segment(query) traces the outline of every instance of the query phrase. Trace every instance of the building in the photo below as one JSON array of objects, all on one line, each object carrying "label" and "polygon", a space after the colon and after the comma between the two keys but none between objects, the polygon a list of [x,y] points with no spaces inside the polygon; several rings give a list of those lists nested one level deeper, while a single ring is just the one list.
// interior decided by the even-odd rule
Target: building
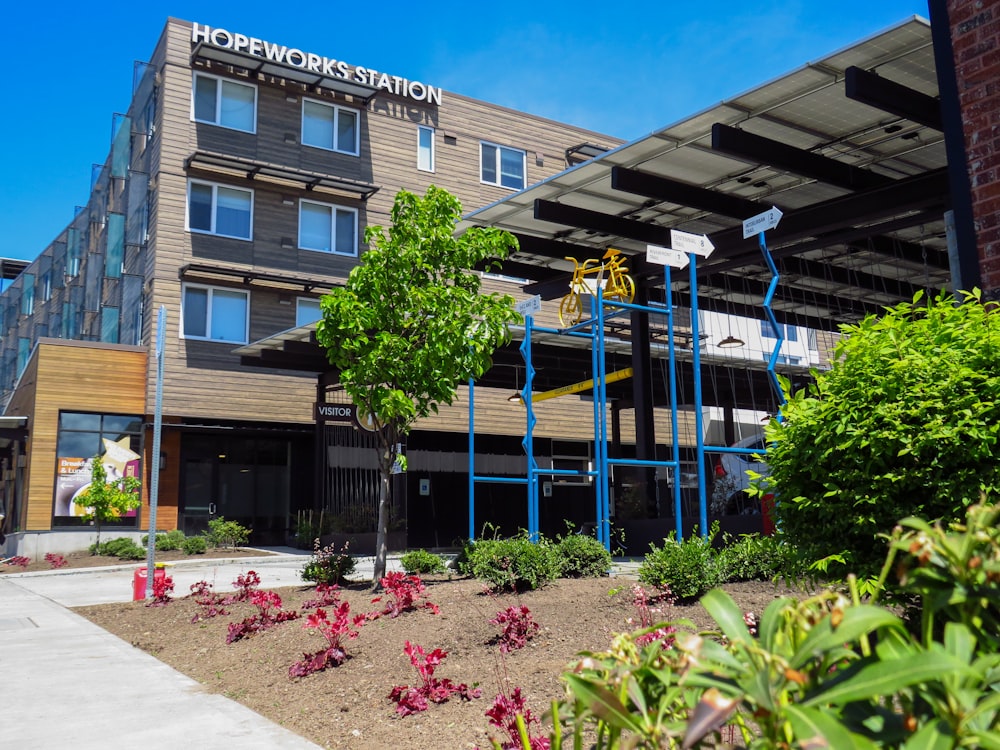
[{"label": "building", "polygon": [[[148,63],[136,65],[133,100],[117,124],[109,155],[93,172],[91,200],[33,263],[19,271],[2,296],[0,384],[6,409],[2,429],[5,532],[34,553],[83,544],[66,533],[82,529],[72,494],[87,477],[87,460],[115,444],[122,470],[143,474],[147,492],[152,467],[159,471],[158,527],[197,532],[216,514],[251,526],[255,543],[285,543],[291,530],[316,509],[316,373],[242,365],[237,348],[318,319],[318,296],[343,281],[362,251],[365,226],[388,223],[394,195],[402,188],[421,193],[432,183],[449,190],[471,209],[562,171],[570,163],[619,144],[617,139],[443,91],[438,87],[227,30],[170,18]],[[324,530],[370,530],[373,508],[353,501],[373,484],[372,464],[353,437],[338,449],[342,471],[328,477],[341,510],[326,508]],[[148,355],[161,305],[167,310],[163,354],[163,436],[160,456],[150,456],[156,368]],[[461,467],[462,440],[440,437],[434,467],[441,478]],[[511,435],[510,454],[520,450],[505,398],[502,412],[483,409],[483,431]],[[463,531],[461,525],[435,524],[442,532],[421,542],[449,544]],[[120,523],[126,529],[144,529],[148,504]],[[456,413],[436,429],[462,432],[462,416]],[[451,481],[433,482],[433,495],[447,494]],[[501,442],[483,447],[486,452],[508,452]],[[513,459],[499,457],[492,464],[502,471]],[[330,433],[355,433],[349,426],[331,427]],[[497,288],[517,288],[493,279]]]},{"label": "building", "polygon": [[[47,545],[81,528],[69,496],[87,457],[108,450],[122,472],[159,472],[161,527],[198,531],[215,514],[253,526],[255,543],[275,543],[321,531],[364,533],[373,528],[374,457],[364,431],[335,421],[345,405],[324,375],[325,360],[310,336],[320,294],[340,282],[358,258],[364,225],[387,224],[392,197],[402,187],[419,192],[432,182],[457,194],[470,213],[462,225],[489,224],[516,232],[521,248],[486,285],[544,299],[538,318],[553,325],[567,278],[565,257],[598,258],[611,245],[627,253],[640,302],[665,304],[664,269],[644,256],[650,244],[670,246],[674,229],[712,236],[715,252],[669,284],[682,357],[680,387],[673,403],[666,387],[663,314],[610,322],[603,351],[609,372],[631,368],[633,376],[609,387],[610,442],[624,454],[645,461],[662,459],[673,441],[668,409],[678,408],[685,466],[674,473],[688,495],[705,491],[705,456],[691,450],[700,421],[705,442],[728,446],[755,429],[776,404],[765,360],[783,332],[778,368],[794,382],[824,360],[838,327],[915,295],[974,285],[980,277],[968,182],[969,168],[980,167],[978,206],[992,206],[992,169],[978,150],[965,157],[957,99],[945,84],[954,67],[939,28],[915,17],[629,144],[443,91],[435,87],[223,30],[170,20],[149,64],[137,68],[134,101],[119,124],[108,160],[94,174],[92,199],[54,243],[16,277],[1,298],[0,387],[7,405],[0,427],[6,530],[17,545]],[[395,546],[446,546],[468,531],[468,392],[461,391],[459,405],[414,430],[394,518]],[[550,534],[593,518],[591,405],[559,397],[540,410],[534,453],[541,463],[580,474],[546,484],[540,527]],[[523,421],[506,397],[524,384],[525,364],[514,346],[496,353],[495,366],[476,386],[476,474],[524,475]],[[672,478],[652,469],[616,473],[617,521],[633,515],[637,553],[674,527],[673,506],[660,500]],[[564,388],[590,376],[590,353],[549,332],[537,341],[535,392]],[[770,238],[782,282],[772,300],[778,327],[765,324],[760,305],[774,276],[741,223],[773,205],[785,212]],[[149,433],[156,379],[149,349],[159,306],[166,308],[162,452],[153,457]],[[488,484],[476,492],[476,516],[510,530],[524,526],[524,505],[510,489]],[[934,0],[955,13],[955,43],[985,34],[988,11],[974,15],[965,2]],[[977,219],[982,243],[992,238],[989,211]],[[122,526],[143,529],[146,505]]]}]

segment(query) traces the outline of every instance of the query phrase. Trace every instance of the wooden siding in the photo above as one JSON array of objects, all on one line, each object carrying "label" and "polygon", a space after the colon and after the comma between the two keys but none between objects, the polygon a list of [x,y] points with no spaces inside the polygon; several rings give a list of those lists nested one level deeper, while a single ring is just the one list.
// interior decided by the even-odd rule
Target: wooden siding
[{"label": "wooden siding", "polygon": [[26,531],[51,529],[59,414],[61,410],[144,415],[145,409],[146,351],[140,348],[42,339],[14,397],[7,413],[30,414],[30,449],[26,478],[27,518]]},{"label": "wooden siding", "polygon": [[[207,264],[336,284],[343,281],[356,259],[297,249],[299,200],[303,198],[359,209],[359,238],[366,224],[387,225],[394,196],[402,187],[422,193],[431,182],[456,193],[467,211],[498,199],[512,191],[480,183],[479,146],[481,140],[526,150],[526,183],[531,184],[564,169],[564,149],[584,141],[615,147],[619,140],[446,92],[440,106],[421,104],[380,93],[367,106],[330,92],[304,92],[301,86],[265,80],[249,81],[244,72],[217,64],[196,67],[206,73],[257,84],[258,110],[256,133],[248,134],[191,120],[190,24],[172,19],[154,60],[161,61],[160,118],[153,238],[150,311],[166,306],[169,332],[165,346],[164,409],[165,415],[291,423],[311,422],[316,379],[298,373],[242,367],[230,344],[183,339],[180,335],[181,291],[180,269],[188,263]],[[253,238],[248,242],[185,231],[187,179],[192,177],[254,190]],[[366,202],[322,189],[248,179],[243,175],[185,168],[185,160],[197,150],[215,151],[315,172],[324,172],[377,185],[380,189]],[[360,152],[358,157],[301,145],[302,97],[357,110],[360,114]],[[250,340],[261,339],[294,325],[294,299],[303,291],[266,289],[255,283],[251,288]],[[417,167],[417,125],[435,127],[436,172],[420,172]],[[508,435],[518,432],[499,414],[489,429]],[[447,418],[447,429],[466,430]],[[575,415],[566,417],[567,428],[579,421]],[[280,306],[281,296],[292,304]]]}]

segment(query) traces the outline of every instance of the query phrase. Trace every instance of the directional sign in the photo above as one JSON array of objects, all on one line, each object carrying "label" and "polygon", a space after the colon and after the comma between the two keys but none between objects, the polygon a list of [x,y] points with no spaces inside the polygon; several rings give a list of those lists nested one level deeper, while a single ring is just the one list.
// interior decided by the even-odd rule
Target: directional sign
[{"label": "directional sign", "polygon": [[675,268],[682,269],[686,267],[689,263],[689,256],[686,254],[677,250],[655,245],[647,245],[647,262],[663,265],[668,265]]},{"label": "directional sign", "polygon": [[715,247],[706,235],[699,235],[682,231],[671,229],[671,243],[674,250],[685,253],[692,253],[704,257],[710,256]]},{"label": "directional sign", "polygon": [[743,238],[746,239],[759,233],[773,228],[777,226],[783,214],[777,207],[773,207],[762,213],[748,219],[743,222]]},{"label": "directional sign", "polygon": [[539,294],[517,303],[515,306],[516,311],[523,316],[527,316],[541,311],[541,298]]}]

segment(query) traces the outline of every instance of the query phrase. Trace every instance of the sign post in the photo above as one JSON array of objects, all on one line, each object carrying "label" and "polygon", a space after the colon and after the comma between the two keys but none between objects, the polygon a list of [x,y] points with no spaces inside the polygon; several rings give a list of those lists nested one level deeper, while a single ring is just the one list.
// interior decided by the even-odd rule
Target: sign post
[{"label": "sign post", "polygon": [[166,317],[166,307],[161,305],[158,312],[154,356],[156,360],[156,382],[153,435],[153,442],[150,462],[149,518],[147,544],[146,586],[145,599],[152,599],[155,569],[155,549],[159,482],[162,415],[163,373],[164,369],[163,358]]}]

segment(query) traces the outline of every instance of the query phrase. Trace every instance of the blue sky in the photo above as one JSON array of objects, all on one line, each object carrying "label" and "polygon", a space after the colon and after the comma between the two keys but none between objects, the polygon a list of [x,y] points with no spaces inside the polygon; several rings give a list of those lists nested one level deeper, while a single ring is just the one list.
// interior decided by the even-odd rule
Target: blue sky
[{"label": "blue sky", "polygon": [[716,0],[606,3],[508,0],[502,3],[332,3],[294,4],[248,0],[238,3],[189,2],[89,3],[58,1],[40,6],[18,2],[5,13],[4,68],[0,81],[2,159],[0,163],[0,257],[34,259],[72,219],[74,207],[87,200],[92,163],[103,163],[109,150],[113,113],[124,112],[129,103],[134,61],[148,59],[168,16],[199,22],[427,83],[451,91],[632,140],[789,71],[916,14],[928,17],[926,0],[776,0],[772,2]]}]

